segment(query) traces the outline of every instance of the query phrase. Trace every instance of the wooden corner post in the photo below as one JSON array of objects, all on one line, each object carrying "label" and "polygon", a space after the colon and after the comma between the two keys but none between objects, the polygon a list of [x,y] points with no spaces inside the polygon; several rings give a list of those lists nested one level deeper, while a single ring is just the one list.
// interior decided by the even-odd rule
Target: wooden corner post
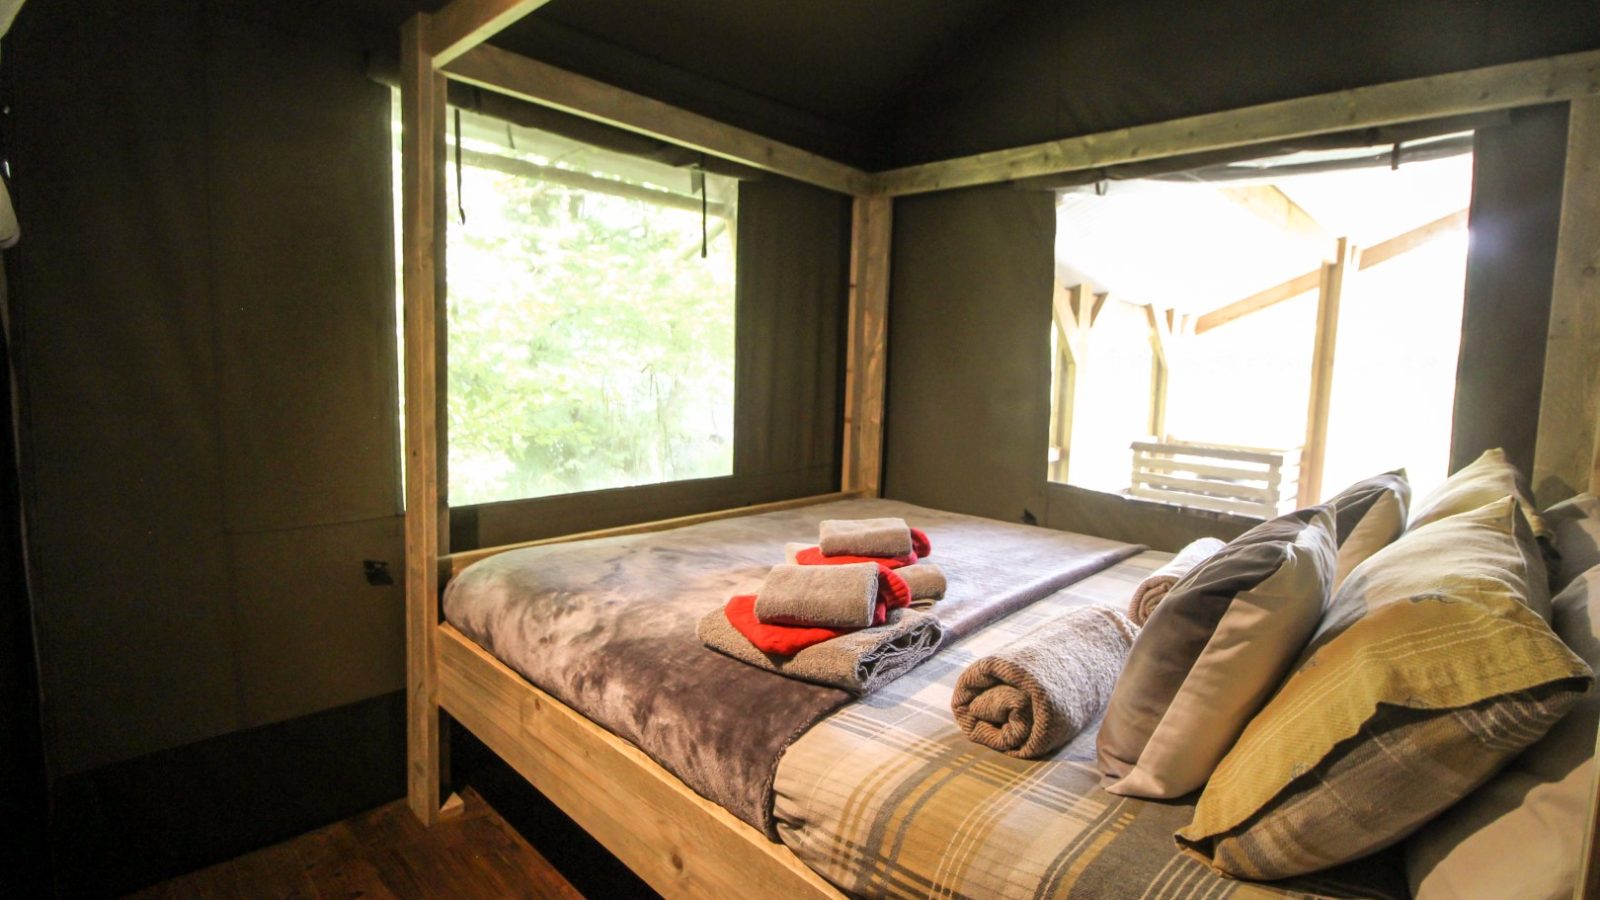
[{"label": "wooden corner post", "polygon": [[856,196],[853,207],[845,394],[842,491],[860,491],[875,497],[881,493],[887,350],[887,323],[893,199],[882,195]]},{"label": "wooden corner post", "polygon": [[1318,303],[1314,340],[1305,443],[1303,448],[1297,501],[1302,506],[1313,505],[1320,501],[1328,431],[1340,305],[1359,267],[1359,251],[1345,238],[1339,238],[1335,260],[1323,267]]},{"label": "wooden corner post", "polygon": [[401,75],[402,139],[402,268],[404,313],[406,628],[407,656],[407,779],[409,808],[427,825],[441,816],[446,741],[438,703],[435,643],[439,618],[438,568],[440,556],[448,551],[448,507],[446,491],[445,370],[444,138],[445,78],[436,74],[430,49],[430,17],[421,13],[407,22],[402,31]]}]

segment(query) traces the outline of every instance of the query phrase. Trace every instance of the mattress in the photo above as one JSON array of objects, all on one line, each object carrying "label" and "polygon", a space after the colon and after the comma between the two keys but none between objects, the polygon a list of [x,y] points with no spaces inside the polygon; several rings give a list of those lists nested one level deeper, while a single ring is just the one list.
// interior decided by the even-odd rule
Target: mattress
[{"label": "mattress", "polygon": [[891,500],[857,499],[714,521],[664,531],[526,548],[496,555],[468,567],[445,589],[444,616],[458,630],[544,691],[611,732],[633,743],[696,791],[777,840],[771,790],[780,756],[792,740],[853,697],[842,690],[786,679],[704,648],[694,632],[699,619],[737,594],[754,592],[772,565],[783,561],[785,542],[815,539],[822,519],[897,516],[926,531],[949,582],[948,597],[933,609],[953,640],[1144,548],[1094,537],[931,510]]},{"label": "mattress", "polygon": [[1107,898],[1252,897],[1265,896],[1406,897],[1406,886],[1391,854],[1311,877],[1266,886],[1225,879],[1178,849],[1171,835],[1189,822],[1194,802],[1158,802],[1118,797],[1102,791],[1093,761],[1094,733],[1087,731],[1048,760],[1017,760],[966,740],[953,721],[949,699],[961,669],[1071,607],[1087,603],[1125,607],[1136,584],[1171,556],[1149,551],[1086,578],[942,650],[934,659],[873,695],[830,714],[793,743],[778,764],[773,811],[781,838],[804,862],[848,894],[870,897]]}]

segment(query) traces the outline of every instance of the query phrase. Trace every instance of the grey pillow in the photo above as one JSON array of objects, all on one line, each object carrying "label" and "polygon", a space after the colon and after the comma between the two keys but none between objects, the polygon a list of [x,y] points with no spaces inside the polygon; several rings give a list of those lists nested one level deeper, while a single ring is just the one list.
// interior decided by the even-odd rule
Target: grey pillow
[{"label": "grey pillow", "polygon": [[1544,518],[1554,533],[1554,542],[1557,558],[1551,568],[1551,585],[1558,591],[1564,588],[1578,576],[1600,564],[1600,500],[1590,493],[1583,493],[1553,506],[1544,512]]},{"label": "grey pillow", "polygon": [[1173,587],[1139,633],[1115,687],[1098,738],[1097,756],[1106,791],[1127,796],[1173,799],[1200,788],[1257,711],[1276,688],[1320,621],[1336,564],[1336,527],[1332,510],[1321,506],[1300,510],[1256,526],[1199,565]]},{"label": "grey pillow", "polygon": [[1336,523],[1338,550],[1333,586],[1335,591],[1356,566],[1395,540],[1405,531],[1411,490],[1403,469],[1368,478],[1354,484],[1327,501],[1326,505],[1333,509]]},{"label": "grey pillow", "polygon": [[[1593,795],[1595,735],[1600,722],[1600,697],[1592,690],[1538,742],[1516,758],[1488,782],[1413,835],[1405,846],[1406,869],[1413,896],[1419,900],[1477,896],[1486,897],[1572,898]],[[1553,601],[1555,633],[1591,668],[1600,665],[1600,566],[1593,567],[1573,578]],[[1516,846],[1518,854],[1509,859],[1503,850]],[[1559,536],[1562,527],[1552,522]]]}]

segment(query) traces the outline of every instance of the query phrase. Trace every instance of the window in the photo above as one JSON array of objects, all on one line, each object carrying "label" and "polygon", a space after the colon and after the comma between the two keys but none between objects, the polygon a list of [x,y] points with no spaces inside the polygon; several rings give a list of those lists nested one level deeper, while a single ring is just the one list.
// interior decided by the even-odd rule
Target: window
[{"label": "window", "polygon": [[447,271],[449,495],[456,506],[732,474],[733,431],[735,236],[737,184],[734,180],[602,149],[462,111],[458,193],[454,129],[449,135]]},{"label": "window", "polygon": [[[1309,497],[1314,502],[1358,479],[1404,466],[1419,495],[1444,479],[1448,459],[1466,258],[1466,211],[1471,195],[1470,137],[1454,136],[1407,146],[1404,165],[1376,164],[1391,148],[1320,151],[1140,180],[1116,181],[1059,195],[1050,478],[1081,487],[1264,517]],[[1319,298],[1330,278],[1337,279],[1339,301],[1333,331],[1318,332]],[[1314,376],[1319,334],[1333,337],[1322,375]],[[1320,392],[1328,399],[1316,429],[1313,399]],[[1341,239],[1349,254],[1339,263]]]}]

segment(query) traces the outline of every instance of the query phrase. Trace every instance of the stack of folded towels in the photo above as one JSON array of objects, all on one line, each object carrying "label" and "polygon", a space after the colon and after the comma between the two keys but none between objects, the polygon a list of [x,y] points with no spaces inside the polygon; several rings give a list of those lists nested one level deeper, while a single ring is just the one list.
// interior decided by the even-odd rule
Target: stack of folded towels
[{"label": "stack of folded towels", "polygon": [[937,565],[921,561],[932,553],[928,535],[897,518],[822,521],[817,545],[789,544],[787,564],[775,566],[756,595],[735,595],[722,609],[711,612],[700,623],[699,634],[705,645],[750,664],[793,677],[863,693],[891,680],[932,654],[943,637],[942,625],[924,609],[945,596],[946,580]]}]

